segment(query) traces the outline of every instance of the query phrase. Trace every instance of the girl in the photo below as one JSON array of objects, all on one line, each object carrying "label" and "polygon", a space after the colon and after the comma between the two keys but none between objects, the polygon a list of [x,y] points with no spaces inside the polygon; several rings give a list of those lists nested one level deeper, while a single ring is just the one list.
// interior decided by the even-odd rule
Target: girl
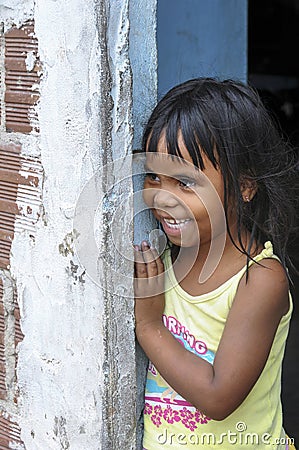
[{"label": "girl", "polygon": [[232,80],[220,81],[205,78],[188,81],[170,90],[154,109],[144,133],[143,147],[146,157],[146,175],[144,185],[144,200],[162,226],[170,244],[161,257],[146,241],[135,247],[135,310],[137,339],[150,360],[145,395],[143,447],[148,450],[187,448],[236,449],[240,448],[279,449],[293,448],[283,429],[280,396],[282,362],[292,309],[286,265],[290,263],[286,250],[295,217],[294,199],[295,171],[294,154],[283,141],[255,91],[246,85]]}]

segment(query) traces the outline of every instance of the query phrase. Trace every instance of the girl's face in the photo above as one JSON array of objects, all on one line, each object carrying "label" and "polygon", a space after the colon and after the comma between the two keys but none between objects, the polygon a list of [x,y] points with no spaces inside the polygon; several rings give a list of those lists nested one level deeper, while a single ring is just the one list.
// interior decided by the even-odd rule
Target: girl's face
[{"label": "girl's face", "polygon": [[209,159],[203,153],[203,160],[205,168],[203,171],[195,167],[180,134],[178,140],[179,147],[184,160],[167,154],[165,138],[162,136],[158,144],[157,153],[146,153],[146,175],[144,185],[143,197],[146,204],[152,211],[155,217],[161,224],[167,236],[172,243],[181,247],[193,247],[208,243],[217,236],[226,234],[226,225],[223,204],[224,191],[223,184],[223,178],[220,170],[215,169]]}]

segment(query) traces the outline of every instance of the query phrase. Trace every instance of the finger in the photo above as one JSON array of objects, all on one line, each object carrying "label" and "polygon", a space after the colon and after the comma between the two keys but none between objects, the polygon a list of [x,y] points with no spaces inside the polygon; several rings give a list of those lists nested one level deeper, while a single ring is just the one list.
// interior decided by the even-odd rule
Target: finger
[{"label": "finger", "polygon": [[156,260],[157,256],[158,255],[154,254],[152,247],[151,249],[149,245],[147,242],[143,242],[142,245],[142,256],[147,268],[147,273],[149,278],[154,277],[158,275],[158,269],[157,262]]},{"label": "finger", "polygon": [[144,261],[148,263],[154,260],[158,266],[159,272],[164,272],[164,265],[158,252],[154,247],[150,245],[145,241],[142,242],[143,257]]},{"label": "finger", "polygon": [[152,252],[153,256],[156,261],[158,272],[158,274],[160,274],[164,273],[164,265],[158,252],[154,247],[151,247]]},{"label": "finger", "polygon": [[135,274],[136,278],[146,278],[148,277],[146,263],[145,263],[141,252],[138,246],[134,246],[134,250],[135,268]]}]

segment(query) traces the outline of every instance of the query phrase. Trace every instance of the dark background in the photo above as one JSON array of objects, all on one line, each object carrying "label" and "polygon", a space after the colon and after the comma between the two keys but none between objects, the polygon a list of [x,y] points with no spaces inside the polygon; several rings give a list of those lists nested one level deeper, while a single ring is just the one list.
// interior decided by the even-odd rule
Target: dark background
[{"label": "dark background", "polygon": [[[248,21],[248,82],[258,89],[267,107],[273,111],[279,121],[284,132],[296,149],[299,145],[299,0],[249,0]],[[286,351],[283,369],[283,378],[282,395],[284,414],[284,427],[289,436],[295,438],[297,449],[299,445],[299,277],[293,274],[294,285],[292,289],[293,293],[294,309]],[[298,236],[290,248],[296,266],[299,270],[299,249]]]}]

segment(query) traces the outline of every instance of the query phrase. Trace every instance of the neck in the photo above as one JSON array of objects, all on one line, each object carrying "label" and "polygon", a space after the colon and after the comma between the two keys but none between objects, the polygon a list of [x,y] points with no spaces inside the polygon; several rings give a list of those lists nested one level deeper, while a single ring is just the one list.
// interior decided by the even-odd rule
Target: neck
[{"label": "neck", "polygon": [[[208,274],[214,271],[221,262],[224,263],[227,259],[232,257],[236,258],[240,257],[241,258],[245,256],[236,248],[227,232],[226,231],[225,235],[221,234],[215,237],[213,241],[201,242],[199,246],[189,247],[173,247],[172,256],[173,261],[175,260],[180,265],[184,267],[192,267],[198,271],[201,271],[206,263],[204,271]],[[243,232],[242,235],[242,242],[245,248],[247,248],[249,241],[249,236],[247,232]],[[236,230],[231,230],[231,237],[238,246],[238,236]]]}]

